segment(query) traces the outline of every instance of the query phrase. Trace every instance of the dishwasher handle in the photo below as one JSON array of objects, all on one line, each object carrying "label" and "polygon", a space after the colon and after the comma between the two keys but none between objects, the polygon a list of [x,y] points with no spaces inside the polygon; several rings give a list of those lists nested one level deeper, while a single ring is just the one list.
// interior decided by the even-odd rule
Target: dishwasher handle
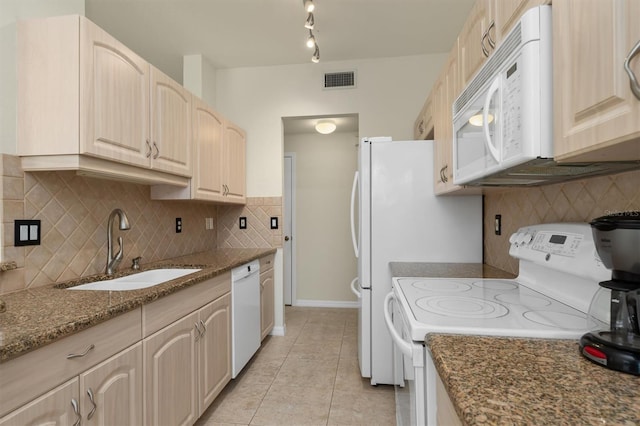
[{"label": "dishwasher handle", "polygon": [[238,267],[233,269],[231,273],[232,277],[232,281],[235,282],[254,274],[259,273],[260,269],[260,265],[258,260],[253,261]]}]

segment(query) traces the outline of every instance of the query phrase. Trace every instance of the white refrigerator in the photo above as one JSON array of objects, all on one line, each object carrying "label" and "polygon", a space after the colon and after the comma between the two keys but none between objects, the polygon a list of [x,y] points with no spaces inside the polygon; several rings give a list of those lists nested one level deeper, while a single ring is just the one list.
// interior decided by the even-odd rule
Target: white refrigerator
[{"label": "white refrigerator", "polygon": [[352,289],[359,299],[358,352],[361,376],[371,378],[371,384],[393,384],[393,352],[392,341],[384,322],[383,302],[392,285],[389,262],[482,262],[482,199],[480,195],[451,196],[435,196],[433,178],[434,172],[433,141],[392,141],[390,137],[363,138],[358,149],[358,170],[355,174],[351,202],[351,227],[354,251],[358,260],[358,276],[352,283]]}]

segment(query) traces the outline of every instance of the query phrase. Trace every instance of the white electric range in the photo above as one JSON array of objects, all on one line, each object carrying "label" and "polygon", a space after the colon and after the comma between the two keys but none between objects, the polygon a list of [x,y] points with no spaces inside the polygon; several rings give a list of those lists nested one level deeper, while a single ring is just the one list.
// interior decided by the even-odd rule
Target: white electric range
[{"label": "white electric range", "polygon": [[436,333],[565,339],[577,339],[594,326],[586,322],[589,305],[598,287],[598,282],[610,279],[611,272],[604,267],[596,253],[590,226],[585,223],[559,223],[523,227],[511,236],[509,254],[519,260],[519,275],[516,279],[436,277],[393,277],[393,289],[385,299],[385,320],[394,341],[394,371],[396,383],[396,407],[398,425],[436,425],[436,371],[424,341],[427,334]]}]

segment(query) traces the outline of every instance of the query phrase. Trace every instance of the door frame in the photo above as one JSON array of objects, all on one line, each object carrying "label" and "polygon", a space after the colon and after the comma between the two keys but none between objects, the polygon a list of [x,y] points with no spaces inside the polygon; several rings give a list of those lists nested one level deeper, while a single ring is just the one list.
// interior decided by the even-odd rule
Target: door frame
[{"label": "door frame", "polygon": [[[296,233],[296,164],[296,152],[285,152],[283,160],[283,173],[284,193],[286,196],[286,187],[287,183],[286,174],[284,171],[285,165],[285,158],[289,158],[291,162],[291,211],[287,212],[285,201],[284,210],[285,222],[287,219],[287,213],[290,213],[291,225],[291,235],[290,239],[291,247],[290,253],[291,277],[291,306],[297,306],[297,301],[296,290],[297,286],[296,253],[296,244],[297,240]],[[283,269],[286,264],[286,251],[283,246]],[[283,293],[287,291],[284,276],[283,275]],[[282,275],[287,274],[284,270]],[[286,244],[284,240],[282,244]],[[283,301],[285,300],[283,296]]]}]

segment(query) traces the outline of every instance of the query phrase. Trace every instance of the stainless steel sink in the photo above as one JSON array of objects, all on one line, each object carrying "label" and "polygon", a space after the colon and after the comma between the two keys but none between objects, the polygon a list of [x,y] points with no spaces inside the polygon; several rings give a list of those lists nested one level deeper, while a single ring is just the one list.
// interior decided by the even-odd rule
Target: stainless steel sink
[{"label": "stainless steel sink", "polygon": [[181,277],[200,271],[202,269],[154,269],[109,280],[95,282],[67,288],[69,290],[87,290],[110,291],[119,291],[136,290],[151,287]]}]

